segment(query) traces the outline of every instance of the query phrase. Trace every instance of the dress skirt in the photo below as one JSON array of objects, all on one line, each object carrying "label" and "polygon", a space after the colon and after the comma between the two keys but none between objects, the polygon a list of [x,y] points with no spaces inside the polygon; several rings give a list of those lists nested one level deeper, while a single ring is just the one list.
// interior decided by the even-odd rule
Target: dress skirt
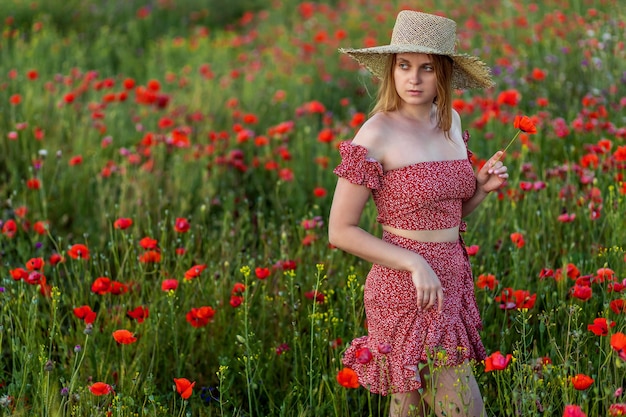
[{"label": "dress skirt", "polygon": [[474,293],[474,284],[469,260],[461,239],[455,242],[421,242],[401,237],[384,231],[383,240],[418,253],[424,257],[439,278],[444,290],[443,312],[439,313],[436,306],[425,311],[417,309],[416,290],[408,271],[401,271],[374,264],[366,279],[364,297],[368,335],[354,339],[344,353],[343,364],[357,372],[359,383],[372,392],[384,395],[413,391],[422,387],[419,375],[420,363],[432,367],[460,365],[467,360],[482,360],[487,356],[478,332],[483,328]]}]

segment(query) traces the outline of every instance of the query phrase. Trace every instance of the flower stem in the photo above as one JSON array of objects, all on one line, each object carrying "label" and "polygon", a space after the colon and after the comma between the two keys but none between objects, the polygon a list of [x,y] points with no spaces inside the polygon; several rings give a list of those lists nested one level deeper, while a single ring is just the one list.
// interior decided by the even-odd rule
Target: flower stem
[{"label": "flower stem", "polygon": [[514,136],[509,142],[506,147],[502,150],[502,154],[496,159],[492,162],[492,166],[497,162],[499,161],[501,157],[505,154],[508,149],[519,135],[521,131],[522,130],[518,130]]}]

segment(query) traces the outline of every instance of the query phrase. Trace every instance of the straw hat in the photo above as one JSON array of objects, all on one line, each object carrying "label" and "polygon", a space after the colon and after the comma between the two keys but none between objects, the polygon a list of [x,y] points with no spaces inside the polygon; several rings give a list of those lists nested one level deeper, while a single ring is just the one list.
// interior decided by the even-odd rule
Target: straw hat
[{"label": "straw hat", "polygon": [[338,50],[348,55],[363,65],[377,77],[381,79],[385,76],[384,71],[387,58],[390,54],[414,52],[449,56],[454,62],[452,80],[452,87],[461,89],[470,88],[488,88],[494,85],[489,67],[477,57],[455,52],[456,34],[456,24],[453,20],[440,16],[413,11],[405,10],[398,14],[389,45],[358,49],[343,48]]}]

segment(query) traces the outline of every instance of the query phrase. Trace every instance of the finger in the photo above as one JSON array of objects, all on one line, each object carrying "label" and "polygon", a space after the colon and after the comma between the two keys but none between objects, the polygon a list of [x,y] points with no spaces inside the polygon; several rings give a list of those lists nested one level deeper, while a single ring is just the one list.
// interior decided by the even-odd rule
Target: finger
[{"label": "finger", "polygon": [[437,300],[437,294],[435,291],[431,291],[428,299],[428,303],[425,308],[425,309],[429,309],[434,306]]},{"label": "finger", "polygon": [[501,161],[496,161],[492,163],[488,171],[489,174],[497,173],[498,171],[502,169],[503,165]]},{"label": "finger", "polygon": [[492,167],[504,156],[504,152],[502,151],[497,151],[492,157],[490,161],[489,166]]},{"label": "finger", "polygon": [[443,288],[440,288],[438,292],[437,291],[438,305],[438,312],[442,312],[443,306],[444,293]]},{"label": "finger", "polygon": [[418,310],[421,310],[423,299],[423,291],[419,289],[418,288],[416,292],[416,296],[417,306]]},{"label": "finger", "polygon": [[424,291],[423,293],[423,297],[420,304],[423,310],[424,308],[424,310],[428,309],[430,297],[429,291]]}]

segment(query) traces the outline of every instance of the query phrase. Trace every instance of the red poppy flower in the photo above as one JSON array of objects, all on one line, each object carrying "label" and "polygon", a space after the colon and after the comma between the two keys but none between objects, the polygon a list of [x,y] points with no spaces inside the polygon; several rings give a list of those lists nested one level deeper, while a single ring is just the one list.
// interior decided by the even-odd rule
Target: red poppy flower
[{"label": "red poppy flower", "polygon": [[356,350],[355,355],[356,357],[356,361],[362,364],[366,364],[370,362],[373,358],[373,356],[369,348],[365,347],[364,348],[360,348]]},{"label": "red poppy flower", "polygon": [[92,311],[91,307],[87,305],[83,305],[83,306],[75,308],[73,310],[74,315],[78,318],[84,321],[85,324],[91,324],[95,321],[96,317],[96,312]]},{"label": "red poppy flower", "polygon": [[521,94],[516,89],[511,89],[500,92],[497,98],[497,104],[504,104],[508,105],[512,107],[516,106],[521,98]]},{"label": "red poppy flower", "polygon": [[585,301],[589,300],[592,296],[592,288],[589,286],[579,285],[577,284],[571,289],[571,293],[573,297],[580,299],[580,300]]},{"label": "red poppy flower", "polygon": [[124,78],[123,84],[124,88],[128,90],[134,88],[135,84],[135,80],[131,78],[126,78],[125,80]]},{"label": "red poppy flower", "polygon": [[177,289],[178,287],[178,281],[175,279],[166,279],[162,281],[161,289],[164,291],[173,291]]},{"label": "red poppy flower", "polygon": [[112,392],[113,388],[108,384],[101,382],[97,382],[88,387],[90,391],[93,395],[99,396],[106,395]]},{"label": "red poppy flower", "polygon": [[47,221],[38,221],[33,225],[33,229],[37,234],[42,235],[46,234],[46,233],[49,228],[49,222]]},{"label": "red poppy flower", "polygon": [[258,123],[258,116],[254,114],[248,113],[250,114],[245,114],[243,117],[243,122],[247,124],[254,124]]},{"label": "red poppy flower", "polygon": [[110,278],[104,277],[98,277],[93,282],[91,287],[91,291],[97,294],[102,295],[103,295],[110,292],[112,284]]},{"label": "red poppy flower", "polygon": [[566,266],[567,276],[571,279],[576,279],[580,276],[580,272],[578,268],[574,264],[570,263]]},{"label": "red poppy flower", "polygon": [[42,270],[45,265],[45,261],[41,258],[30,258],[26,263],[26,267],[29,271]]},{"label": "red poppy flower", "polygon": [[553,270],[549,268],[542,268],[541,272],[540,270],[539,278],[542,279],[552,277],[556,276]]},{"label": "red poppy flower", "polygon": [[188,232],[190,228],[190,224],[188,220],[184,218],[177,218],[175,222],[174,228],[176,232],[180,233],[184,233]]},{"label": "red poppy flower", "polygon": [[621,332],[617,332],[611,336],[610,342],[611,346],[616,352],[620,358],[626,361],[626,334]]},{"label": "red poppy flower", "polygon": [[324,303],[325,299],[325,297],[324,293],[315,291],[308,291],[304,293],[305,297],[311,300],[315,300],[318,303]]},{"label": "red poppy flower", "polygon": [[602,283],[606,281],[614,281],[615,279],[615,273],[612,269],[604,267],[597,270],[596,274],[593,281],[594,282]]},{"label": "red poppy flower", "polygon": [[69,163],[70,166],[76,166],[82,164],[83,160],[83,158],[81,155],[77,155],[72,157],[71,158],[68,163]]},{"label": "red poppy flower", "polygon": [[514,127],[525,133],[532,134],[537,133],[537,129],[534,123],[530,117],[526,116],[521,116],[517,115],[514,120]]},{"label": "red poppy flower", "polygon": [[500,353],[500,351],[496,351],[485,359],[484,364],[485,362],[485,372],[488,372],[496,370],[504,370],[509,364],[512,358],[512,354],[508,354],[505,356]]},{"label": "red poppy flower", "polygon": [[232,307],[235,308],[239,307],[242,303],[243,301],[243,297],[234,295],[231,297],[229,302]]},{"label": "red poppy flower", "polygon": [[115,295],[119,295],[124,294],[128,292],[128,285],[125,284],[120,282],[114,281],[111,284],[110,290],[111,294]]},{"label": "red poppy flower", "polygon": [[75,244],[68,250],[68,254],[71,258],[76,259],[89,259],[90,255],[89,249],[88,249],[86,245],[82,244]]},{"label": "red poppy flower", "polygon": [[[520,134],[522,132],[529,134],[537,133],[536,127],[532,119],[527,116],[521,116],[517,115],[514,120],[514,128],[518,129],[516,133],[503,150],[502,156],[505,153],[515,140]],[[496,161],[500,159],[499,157]]]},{"label": "red poppy flower", "polygon": [[318,137],[318,141],[324,143],[328,143],[332,142],[334,138],[334,134],[331,128],[326,128],[319,132]]},{"label": "red poppy flower", "polygon": [[511,242],[519,248],[522,248],[525,244],[525,242],[523,234],[518,232],[513,232],[515,233],[511,233],[510,238]]},{"label": "red poppy flower", "polygon": [[588,389],[593,383],[594,379],[584,374],[578,374],[572,377],[571,378],[571,382],[573,386],[576,390],[580,390],[580,391]]},{"label": "red poppy flower", "polygon": [[25,218],[28,212],[28,208],[25,206],[18,206],[20,207],[16,207],[14,210],[15,215],[20,218]]},{"label": "red poppy flower", "polygon": [[612,321],[610,322],[605,318],[595,318],[593,324],[588,324],[588,330],[592,332],[598,336],[607,336],[609,327],[615,327],[616,323]]},{"label": "red poppy flower", "polygon": [[533,308],[536,300],[537,294],[530,294],[530,292],[526,290],[515,290],[513,294],[516,300],[516,307],[519,309],[529,308]]},{"label": "red poppy flower", "polygon": [[286,271],[289,270],[295,270],[297,266],[297,265],[296,261],[292,260],[286,260],[284,261],[280,261],[279,264],[282,269]]},{"label": "red poppy flower", "polygon": [[246,288],[244,284],[239,282],[238,282],[233,285],[233,288],[231,292],[232,295],[238,295],[242,294],[245,290]]},{"label": "red poppy flower", "polygon": [[318,239],[318,236],[314,233],[309,233],[302,239],[301,244],[304,246],[309,246]]},{"label": "red poppy flower", "polygon": [[31,190],[37,190],[41,188],[41,180],[40,182],[38,178],[30,178],[30,179],[26,181],[26,187]]},{"label": "red poppy flower", "polygon": [[149,315],[149,309],[145,307],[141,306],[139,306],[134,309],[127,312],[127,316],[132,319],[136,320],[139,323],[143,323],[143,322]]},{"label": "red poppy flower", "polygon": [[161,259],[161,253],[156,250],[148,250],[139,256],[138,260],[142,263],[160,263]]},{"label": "red poppy flower", "polygon": [[544,80],[546,76],[546,72],[543,70],[538,68],[534,68],[531,73],[531,76],[533,80],[538,81],[542,81]]},{"label": "red poppy flower", "polygon": [[612,300],[609,304],[610,309],[616,314],[626,313],[626,301],[622,299],[614,299],[616,300]]},{"label": "red poppy flower", "polygon": [[141,239],[139,243],[142,248],[148,250],[152,249],[156,249],[158,244],[157,240],[154,239],[149,237],[145,237]]},{"label": "red poppy flower", "polygon": [[160,90],[161,89],[161,85],[159,81],[154,79],[152,79],[147,82],[147,88],[151,91],[156,92]]},{"label": "red poppy flower", "polygon": [[620,293],[624,290],[626,289],[626,279],[625,279],[621,281],[623,282],[617,282],[608,284],[607,289],[608,293],[613,292]]},{"label": "red poppy flower", "polygon": [[21,268],[14,268],[16,269],[12,269],[9,271],[13,280],[17,281],[21,280],[25,280],[28,278],[29,274],[25,269]]},{"label": "red poppy flower", "polygon": [[336,379],[340,385],[346,388],[357,388],[360,386],[356,372],[349,368],[344,368],[338,372]]},{"label": "red poppy flower", "polygon": [[256,275],[258,279],[263,280],[267,278],[270,274],[270,269],[266,267],[256,267],[255,270],[255,275]]},{"label": "red poppy flower", "polygon": [[57,265],[58,263],[63,262],[64,259],[63,258],[60,254],[56,253],[54,253],[50,256],[49,261],[49,263],[53,266]]},{"label": "red poppy flower", "polygon": [[114,223],[114,227],[115,229],[124,230],[132,226],[133,222],[132,219],[128,218],[117,218]]},{"label": "red poppy flower", "polygon": [[215,314],[215,310],[213,308],[206,306],[197,308],[193,308],[186,314],[186,319],[192,326],[197,328],[205,326],[210,322],[211,322]]},{"label": "red poppy flower", "polygon": [[466,246],[465,249],[469,257],[470,256],[475,256],[478,252],[480,248],[480,246],[478,245],[469,245],[471,246]]},{"label": "red poppy flower", "polygon": [[2,233],[9,238],[13,238],[15,234],[17,231],[17,226],[16,222],[12,219],[8,219],[2,226]]},{"label": "red poppy flower", "polygon": [[355,128],[359,126],[364,122],[366,118],[365,114],[361,112],[358,112],[353,115],[351,120],[349,124],[353,128]]},{"label": "red poppy flower", "polygon": [[518,303],[517,298],[515,293],[516,291],[509,287],[502,290],[500,295],[495,297],[494,300],[500,303],[500,309],[507,310],[514,309],[518,307]]},{"label": "red poppy flower", "polygon": [[193,389],[195,382],[191,382],[185,378],[174,378],[175,385],[177,391],[184,400],[188,399],[192,395]]},{"label": "red poppy flower", "polygon": [[15,105],[17,105],[21,103],[22,99],[21,95],[17,94],[12,94],[14,95],[11,95],[9,100],[10,104]]},{"label": "red poppy flower", "polygon": [[136,342],[137,338],[129,331],[124,329],[119,329],[121,330],[117,330],[112,333],[113,337],[118,344],[131,344],[135,342]]},{"label": "red poppy flower", "polygon": [[489,288],[490,290],[494,290],[496,286],[497,286],[499,282],[495,277],[493,274],[481,274],[478,278],[476,284],[477,287],[481,289]]},{"label": "red poppy flower", "polygon": [[315,187],[313,191],[313,195],[318,198],[322,198],[326,196],[327,194],[327,192],[325,188],[321,187],[317,186],[319,187]]},{"label": "red poppy flower", "polygon": [[195,265],[185,272],[185,279],[188,280],[192,280],[190,279],[196,278],[205,270],[207,266],[204,264],[198,264],[200,265]]}]

